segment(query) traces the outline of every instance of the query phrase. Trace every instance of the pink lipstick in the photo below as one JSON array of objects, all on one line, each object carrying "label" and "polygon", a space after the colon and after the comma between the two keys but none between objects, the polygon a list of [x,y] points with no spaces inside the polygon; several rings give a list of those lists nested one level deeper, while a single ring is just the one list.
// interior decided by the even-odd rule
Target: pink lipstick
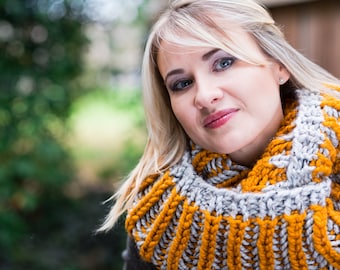
[{"label": "pink lipstick", "polygon": [[218,128],[225,124],[226,123],[238,112],[238,109],[225,109],[227,110],[222,110],[208,116],[204,119],[203,123],[204,127],[212,129]]}]

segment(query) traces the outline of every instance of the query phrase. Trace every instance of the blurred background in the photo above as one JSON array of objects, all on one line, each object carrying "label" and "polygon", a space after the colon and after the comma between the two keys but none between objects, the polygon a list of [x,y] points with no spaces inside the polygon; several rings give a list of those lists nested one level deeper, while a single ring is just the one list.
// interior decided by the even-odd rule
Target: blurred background
[{"label": "blurred background", "polygon": [[[124,219],[108,234],[93,234],[110,208],[111,203],[103,204],[113,193],[120,181],[136,164],[143,150],[146,138],[141,99],[140,66],[144,43],[150,26],[158,13],[169,0],[0,0],[0,269],[66,269],[70,270],[91,269],[122,269],[121,253],[125,245]],[[283,0],[264,1],[293,46],[340,78],[340,1],[334,0],[311,1]]]}]

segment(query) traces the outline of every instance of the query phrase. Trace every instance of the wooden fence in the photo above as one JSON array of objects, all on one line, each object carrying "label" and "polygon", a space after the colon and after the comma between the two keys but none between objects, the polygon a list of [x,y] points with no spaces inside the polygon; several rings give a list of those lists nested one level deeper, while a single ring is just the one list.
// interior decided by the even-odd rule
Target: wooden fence
[{"label": "wooden fence", "polygon": [[340,78],[340,0],[321,0],[316,1],[284,6],[270,8],[270,10],[277,23],[282,26],[283,31],[291,44],[301,52],[315,62],[325,68],[339,78]]}]

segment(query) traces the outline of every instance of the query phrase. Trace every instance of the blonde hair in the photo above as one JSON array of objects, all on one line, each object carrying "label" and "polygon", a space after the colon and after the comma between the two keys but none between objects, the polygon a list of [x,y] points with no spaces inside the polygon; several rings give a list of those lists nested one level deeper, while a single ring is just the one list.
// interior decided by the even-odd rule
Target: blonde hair
[{"label": "blonde hair", "polygon": [[246,62],[257,65],[262,63],[242,47],[242,43],[238,42],[240,29],[251,36],[265,53],[283,65],[290,73],[290,84],[297,88],[306,88],[312,91],[331,92],[324,84],[339,84],[339,80],[320,67],[309,60],[288,44],[283,35],[268,12],[259,4],[251,0],[175,0],[170,4],[168,9],[163,13],[153,27],[148,39],[145,50],[142,69],[143,89],[143,96],[146,120],[148,131],[148,140],[144,153],[135,169],[132,171],[116,194],[110,199],[117,200],[99,231],[109,230],[126,210],[130,208],[141,184],[148,175],[162,172],[179,160],[187,146],[187,136],[173,114],[167,92],[157,66],[157,54],[161,46],[161,42],[165,40],[180,46],[201,47],[210,47],[219,48]]}]

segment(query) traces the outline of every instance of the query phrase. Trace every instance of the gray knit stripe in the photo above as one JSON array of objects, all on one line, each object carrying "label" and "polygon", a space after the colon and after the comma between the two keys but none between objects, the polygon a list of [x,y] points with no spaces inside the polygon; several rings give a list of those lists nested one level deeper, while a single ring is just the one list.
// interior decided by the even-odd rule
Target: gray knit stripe
[{"label": "gray knit stripe", "polygon": [[291,152],[291,157],[288,165],[286,169],[287,181],[293,187],[302,186],[311,182],[312,180],[312,174],[314,167],[310,166],[310,162],[318,157],[316,155],[321,145],[324,141],[324,136],[320,130],[324,120],[323,113],[320,107],[320,103],[322,98],[319,94],[315,94],[304,91],[298,91],[297,93],[300,104],[298,108],[298,114],[295,123],[297,127],[293,131],[293,144]]},{"label": "gray knit stripe", "polygon": [[336,236],[339,235],[340,235],[340,230],[339,225],[336,224],[332,219],[328,219],[328,231],[334,231],[335,235],[329,235],[329,239],[332,246],[334,250],[336,250],[339,254],[340,252],[340,240],[336,240]]},{"label": "gray knit stripe", "polygon": [[288,251],[288,240],[287,223],[284,219],[280,219],[275,228],[273,239],[274,262],[274,269],[281,270],[289,269],[289,259],[287,249]]},{"label": "gray knit stripe", "polygon": [[304,227],[304,233],[303,237],[306,239],[303,244],[303,249],[305,253],[307,263],[309,266],[309,268],[319,269],[317,268],[321,266],[319,265],[314,266],[316,259],[316,257],[320,255],[315,251],[314,244],[312,237],[313,233],[313,227],[314,221],[313,217],[314,213],[313,211],[309,211],[306,213],[306,217]]},{"label": "gray knit stripe", "polygon": [[216,238],[216,250],[215,254],[216,254],[214,263],[213,264],[213,269],[219,269],[218,265],[221,265],[223,269],[227,268],[227,245],[229,233],[229,227],[230,227],[229,223],[225,220],[221,220]]},{"label": "gray knit stripe", "polygon": [[325,205],[325,199],[330,193],[331,180],[327,179],[323,182],[319,183],[310,183],[302,187],[298,187],[291,189],[276,190],[272,190],[262,193],[240,193],[227,189],[219,189],[205,182],[205,180],[198,176],[190,164],[190,156],[186,153],[181,164],[172,168],[171,173],[173,176],[177,189],[181,196],[187,197],[189,203],[193,203],[199,206],[201,210],[216,211],[217,215],[231,216],[242,215],[245,220],[252,217],[258,217],[262,218],[269,216],[274,218],[283,214],[290,214],[293,210],[304,211],[314,204]]},{"label": "gray knit stripe", "polygon": [[245,230],[244,237],[240,250],[241,250],[241,256],[242,266],[248,269],[252,268],[253,269],[259,269],[259,260],[257,244],[259,236],[259,225],[255,222],[251,224],[254,226],[247,226]]},{"label": "gray knit stripe", "polygon": [[286,270],[290,269],[289,255],[288,252],[288,232],[287,230],[288,224],[285,220],[281,219],[280,218],[280,223],[276,225],[274,236],[274,243],[275,256],[274,254],[275,262],[275,269],[281,269]]},{"label": "gray knit stripe", "polygon": [[[167,258],[174,238],[175,238],[179,222],[180,217],[183,211],[183,205],[182,203],[177,206],[177,207],[176,211],[170,223],[157,246],[155,248],[155,253],[160,253],[163,257]],[[155,262],[161,262],[160,261],[164,262],[160,269],[168,269],[167,262],[167,260],[157,260],[156,258]],[[164,255],[161,251],[165,251]]]},{"label": "gray knit stripe", "polygon": [[[206,179],[207,183],[214,185],[216,185],[222,183],[231,178],[239,174],[242,170],[246,169],[245,167],[237,166],[237,167],[232,165],[231,163],[232,163],[230,159],[228,159],[224,162],[227,162],[227,166],[230,168],[228,170],[224,170],[216,176]],[[204,170],[204,174],[207,174],[212,171],[216,171],[218,166],[218,168],[223,168],[222,161],[224,160],[221,158],[216,158],[208,163]]]},{"label": "gray knit stripe", "polygon": [[202,239],[201,238],[203,234],[203,231],[204,227],[199,225],[202,223],[200,222],[204,223],[204,215],[200,212],[196,211],[194,214],[193,218],[193,222],[191,228],[190,238],[187,247],[185,251],[186,256],[186,260],[184,261],[180,261],[183,268],[179,268],[182,269],[188,269],[184,267],[188,264],[193,264],[195,268],[191,268],[195,270],[198,264],[198,255],[200,252],[200,248],[202,243]]}]

